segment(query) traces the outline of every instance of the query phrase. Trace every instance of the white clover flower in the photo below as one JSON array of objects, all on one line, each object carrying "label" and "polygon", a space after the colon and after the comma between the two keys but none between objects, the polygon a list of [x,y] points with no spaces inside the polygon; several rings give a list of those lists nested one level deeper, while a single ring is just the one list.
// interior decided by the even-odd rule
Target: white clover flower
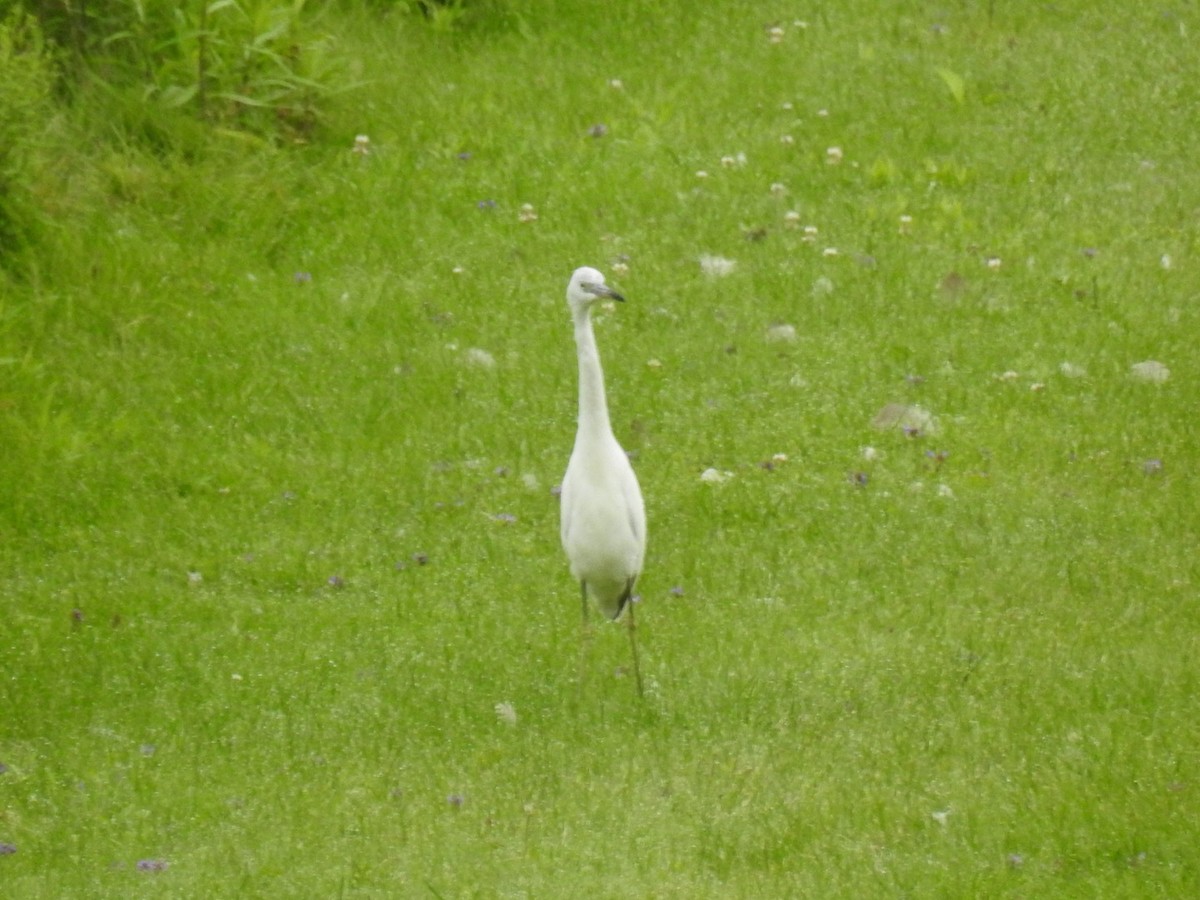
[{"label": "white clover flower", "polygon": [[609,87],[615,90],[623,90],[624,85],[621,79],[617,78],[611,78],[608,83]]},{"label": "white clover flower", "polygon": [[954,493],[950,486],[944,483],[940,483],[937,488],[937,496],[944,498],[953,498]]},{"label": "white clover flower", "polygon": [[533,205],[525,202],[520,208],[518,215],[519,221],[523,223],[537,221],[538,216]]},{"label": "white clover flower", "polygon": [[651,358],[646,362],[647,367],[651,369],[659,369],[662,367],[662,363],[659,359],[655,358]]},{"label": "white clover flower", "polygon": [[1059,367],[1060,373],[1065,377],[1074,379],[1086,377],[1087,372],[1084,368],[1069,362],[1062,362]]},{"label": "white clover flower", "polygon": [[370,154],[370,137],[364,134],[360,134],[355,137],[352,152],[359,155],[365,156]]},{"label": "white clover flower", "polygon": [[512,703],[506,701],[496,703],[494,708],[498,721],[509,726],[516,726],[518,719],[516,711]]},{"label": "white clover flower", "polygon": [[782,42],[785,33],[783,28],[779,26],[774,26],[768,30],[769,41],[773,44],[777,44]]},{"label": "white clover flower", "polygon": [[996,380],[1004,382],[1009,382],[1018,380],[1020,376],[1015,370],[1007,370],[1006,371],[996,376]]},{"label": "white clover flower", "polygon": [[780,137],[780,143],[785,146],[792,146],[794,143],[794,139],[792,135],[788,134],[785,134]]},{"label": "white clover flower", "polygon": [[496,362],[494,356],[489,352],[483,349],[473,347],[466,350],[464,356],[464,361],[466,365],[477,368],[487,369],[491,369],[495,368]]},{"label": "white clover flower", "polygon": [[882,458],[882,453],[876,448],[872,446],[866,446],[862,448],[861,454],[864,460],[869,461],[875,461]]},{"label": "white clover flower", "polygon": [[803,240],[807,242],[815,242],[818,232],[818,228],[813,225],[806,225],[803,230],[804,235]]},{"label": "white clover flower", "polygon": [[786,323],[777,323],[768,328],[766,334],[766,341],[769,343],[794,343],[797,338],[797,333],[796,329],[793,325]]},{"label": "white clover flower", "polygon": [[704,170],[698,170],[694,175],[699,179],[705,179],[709,177],[708,172]]},{"label": "white clover flower", "polygon": [[1165,270],[1170,270],[1173,264],[1171,254],[1163,253],[1160,259],[1161,268]]},{"label": "white clover flower", "polygon": [[629,267],[627,263],[622,261],[617,261],[612,264],[611,268],[614,275],[619,276],[623,276],[629,274]]},{"label": "white clover flower", "polygon": [[834,165],[840,164],[843,160],[844,156],[842,148],[838,146],[832,146],[827,148],[826,153],[826,160],[827,164]]},{"label": "white clover flower", "polygon": [[785,111],[791,111],[795,108],[791,101],[784,101],[781,105],[781,109]]},{"label": "white clover flower", "polygon": [[1170,378],[1170,372],[1167,366],[1155,360],[1148,360],[1134,364],[1131,368],[1131,374],[1137,380],[1148,383],[1164,383]]},{"label": "white clover flower", "polygon": [[722,471],[712,467],[705,469],[699,477],[702,482],[713,484],[723,483],[733,477],[733,473],[726,471]]},{"label": "white clover flower", "polygon": [[913,220],[911,215],[904,214],[899,217],[899,234],[908,234],[910,233]]},{"label": "white clover flower", "polygon": [[990,256],[986,258],[986,265],[988,269],[994,271],[999,270],[1002,264],[1001,258],[994,256]]},{"label": "white clover flower", "polygon": [[771,194],[777,197],[781,197],[787,194],[788,190],[784,184],[777,182],[771,184],[769,189]]},{"label": "white clover flower", "polygon": [[706,275],[713,277],[723,277],[732,273],[736,266],[736,261],[719,256],[706,254],[699,257],[699,262],[702,272]]},{"label": "white clover flower", "polygon": [[822,254],[825,257],[835,257],[839,255],[838,249],[834,247],[827,247],[823,249]]},{"label": "white clover flower", "polygon": [[793,210],[785,213],[784,218],[785,227],[792,229],[798,229],[800,226],[801,217],[798,211]]}]

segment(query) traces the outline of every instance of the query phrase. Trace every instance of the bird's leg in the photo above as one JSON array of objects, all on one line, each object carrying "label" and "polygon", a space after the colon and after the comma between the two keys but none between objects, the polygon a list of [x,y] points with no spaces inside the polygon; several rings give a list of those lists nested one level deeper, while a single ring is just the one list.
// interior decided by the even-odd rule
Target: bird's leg
[{"label": "bird's leg", "polygon": [[[644,688],[640,669],[639,658],[635,634],[634,605],[631,595],[628,602],[628,631],[630,640],[635,678],[639,697],[644,697]],[[632,580],[627,591],[632,594]]]},{"label": "bird's leg", "polygon": [[580,581],[581,595],[581,609],[582,613],[580,637],[580,649],[578,682],[581,690],[585,680],[590,634],[588,618],[588,596],[586,582]]}]

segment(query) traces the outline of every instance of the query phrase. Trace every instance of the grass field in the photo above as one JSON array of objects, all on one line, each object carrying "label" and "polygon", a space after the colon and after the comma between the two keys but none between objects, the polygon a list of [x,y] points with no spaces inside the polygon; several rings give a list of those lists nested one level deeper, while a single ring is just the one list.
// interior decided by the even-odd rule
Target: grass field
[{"label": "grass field", "polygon": [[[63,198],[100,198],[57,224],[31,277],[0,282],[0,891],[7,897],[1188,897],[1200,894],[1200,450],[1200,171],[1196,166],[1200,16],[1195,4],[1054,3],[620,4],[604,9],[547,0],[446,28],[409,16],[331,8],[322,20],[361,87],[338,98],[308,144],[278,147],[200,130],[164,113],[151,143],[116,139],[95,115],[57,123],[94,137],[63,181]],[[637,611],[647,697],[636,697],[623,626],[601,626],[581,657],[578,595],[558,543],[557,486],[573,442],[577,373],[563,289],[581,264],[599,266],[630,301],[596,318],[615,432],[633,457],[648,507],[649,548]]]}]

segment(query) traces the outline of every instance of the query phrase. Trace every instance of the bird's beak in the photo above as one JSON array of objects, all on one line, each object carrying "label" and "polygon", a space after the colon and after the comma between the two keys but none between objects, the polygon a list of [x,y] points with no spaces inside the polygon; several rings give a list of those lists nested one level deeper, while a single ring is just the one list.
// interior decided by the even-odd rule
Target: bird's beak
[{"label": "bird's beak", "polygon": [[618,301],[624,302],[625,298],[621,294],[604,284],[586,283],[580,286],[588,292],[600,297],[607,298]]}]

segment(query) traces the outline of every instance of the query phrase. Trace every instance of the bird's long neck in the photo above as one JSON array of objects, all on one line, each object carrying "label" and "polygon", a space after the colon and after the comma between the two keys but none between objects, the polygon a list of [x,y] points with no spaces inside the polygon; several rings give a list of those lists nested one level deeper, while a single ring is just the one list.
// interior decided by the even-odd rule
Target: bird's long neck
[{"label": "bird's long neck", "polygon": [[579,434],[605,435],[612,433],[607,406],[602,368],[592,325],[590,309],[584,308],[574,312],[574,325],[579,367],[579,405],[578,428]]}]

